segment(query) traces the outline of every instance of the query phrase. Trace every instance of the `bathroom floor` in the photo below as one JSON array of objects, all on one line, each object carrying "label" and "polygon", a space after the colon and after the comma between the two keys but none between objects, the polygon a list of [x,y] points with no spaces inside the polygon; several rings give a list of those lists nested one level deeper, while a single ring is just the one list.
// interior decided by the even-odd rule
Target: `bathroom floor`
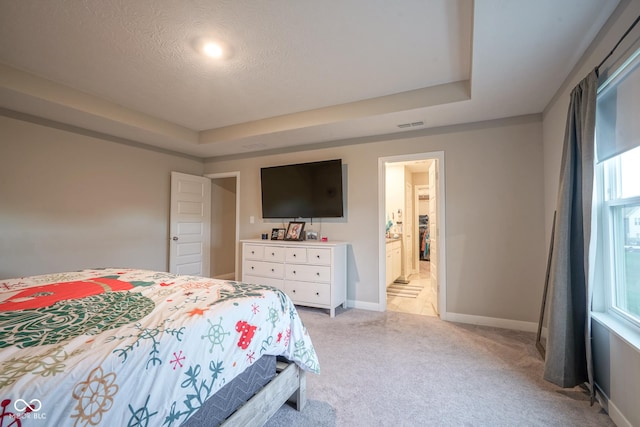
[{"label": "bathroom floor", "polygon": [[420,261],[420,274],[410,276],[410,284],[415,285],[416,283],[424,286],[416,298],[410,298],[387,295],[387,310],[397,312],[401,312],[431,316],[438,316],[434,308],[435,296],[431,289],[430,271],[429,268],[430,263],[427,261]]}]

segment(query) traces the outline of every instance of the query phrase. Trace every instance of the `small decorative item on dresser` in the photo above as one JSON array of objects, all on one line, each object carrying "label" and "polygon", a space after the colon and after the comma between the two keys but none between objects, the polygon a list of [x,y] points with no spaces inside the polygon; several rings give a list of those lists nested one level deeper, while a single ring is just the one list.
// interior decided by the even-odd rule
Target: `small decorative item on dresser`
[{"label": "small decorative item on dresser", "polygon": [[306,234],[306,240],[318,240],[318,233],[314,231],[307,231]]},{"label": "small decorative item on dresser", "polygon": [[282,228],[273,228],[271,234],[271,240],[284,240],[286,229]]},{"label": "small decorative item on dresser", "polygon": [[304,234],[303,234],[305,222],[297,221],[291,221],[288,226],[285,238],[285,240],[303,240]]}]

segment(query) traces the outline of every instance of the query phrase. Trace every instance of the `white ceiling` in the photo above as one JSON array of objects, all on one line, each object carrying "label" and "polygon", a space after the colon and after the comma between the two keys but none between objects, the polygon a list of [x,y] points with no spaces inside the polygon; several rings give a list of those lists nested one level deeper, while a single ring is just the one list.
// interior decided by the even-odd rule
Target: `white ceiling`
[{"label": "white ceiling", "polygon": [[[57,122],[201,157],[232,155],[385,134],[541,112],[614,9],[619,0],[342,0],[315,1],[311,0],[231,1],[187,0],[0,0],[0,107]],[[231,52],[220,61],[199,54],[198,45],[205,38],[213,38],[227,45]],[[399,128],[398,124],[425,123]]]}]

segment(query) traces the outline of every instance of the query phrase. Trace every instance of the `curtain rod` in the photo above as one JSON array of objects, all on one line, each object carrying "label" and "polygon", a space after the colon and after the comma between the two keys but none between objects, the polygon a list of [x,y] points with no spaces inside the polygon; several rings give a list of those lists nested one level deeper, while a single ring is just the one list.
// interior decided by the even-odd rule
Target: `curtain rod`
[{"label": "curtain rod", "polygon": [[625,38],[629,33],[636,25],[640,20],[640,14],[631,25],[622,36],[620,39],[609,53],[600,63],[596,68],[596,75],[599,75],[599,70],[602,65],[608,60],[618,47]]}]

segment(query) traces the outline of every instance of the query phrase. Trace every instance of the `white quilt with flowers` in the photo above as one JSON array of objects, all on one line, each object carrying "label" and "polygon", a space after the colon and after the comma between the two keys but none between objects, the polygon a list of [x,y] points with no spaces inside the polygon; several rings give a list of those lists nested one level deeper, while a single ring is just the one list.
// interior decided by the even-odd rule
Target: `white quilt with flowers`
[{"label": "white quilt with flowers", "polygon": [[310,338],[289,298],[277,288],[135,269],[95,269],[75,272],[37,276],[0,281],[0,426],[178,426],[198,410],[205,400],[264,355],[283,355],[308,372],[319,372],[318,360]]}]

